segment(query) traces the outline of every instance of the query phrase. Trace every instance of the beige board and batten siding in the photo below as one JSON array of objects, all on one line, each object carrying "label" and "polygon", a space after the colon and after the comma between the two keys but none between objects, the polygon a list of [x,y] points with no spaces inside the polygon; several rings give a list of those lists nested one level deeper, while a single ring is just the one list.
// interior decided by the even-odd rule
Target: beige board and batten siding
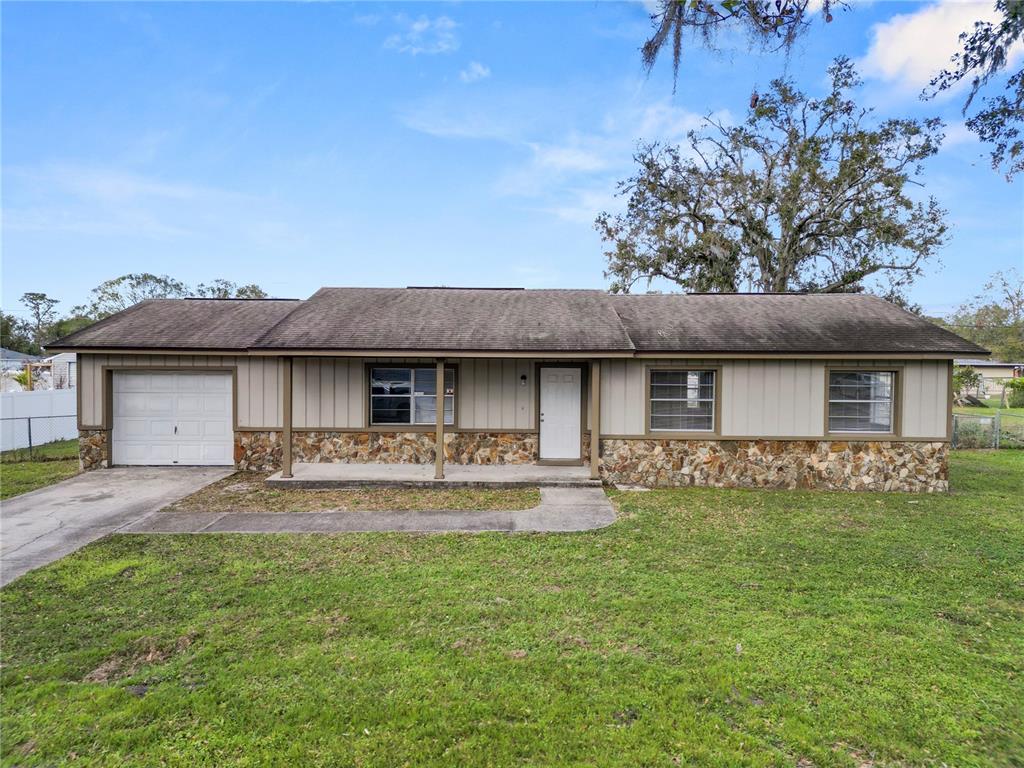
[{"label": "beige board and batten siding", "polygon": [[[721,366],[721,437],[824,437],[825,366],[897,369],[900,373],[902,437],[945,440],[948,414],[948,361],[738,360],[657,360],[659,366],[677,364],[682,367]],[[237,416],[239,429],[281,429],[282,366],[280,358],[206,355],[109,355],[88,353],[79,355],[80,424],[91,427],[104,425],[102,375],[104,367],[237,368]],[[535,429],[535,360],[465,358],[451,360],[457,367],[458,429],[489,431],[527,431]],[[366,427],[365,359],[295,359],[294,427],[301,429],[361,429]],[[650,361],[605,359],[601,379],[601,433],[606,436],[643,436],[645,432],[645,369]],[[432,364],[428,359],[376,360],[382,364]]]},{"label": "beige board and batten siding", "polygon": [[[535,401],[534,362],[527,359],[496,359],[475,358],[459,360],[459,387],[462,394],[459,407],[459,427],[465,429],[510,432],[516,432],[535,429],[534,417]],[[456,398],[457,404],[460,399],[458,392]]]},{"label": "beige board and batten siding", "polygon": [[854,367],[869,369],[894,369],[899,371],[902,401],[898,405],[904,438],[945,440],[947,435],[948,393],[948,360],[867,361],[682,359],[649,361],[635,359],[605,361],[601,382],[601,433],[607,436],[639,437],[645,435],[645,368],[650,365],[687,368],[721,366],[721,378],[716,396],[721,398],[721,437],[747,438],[752,437],[779,438],[824,437],[825,391],[825,371],[827,366]]},{"label": "beige board and batten siding", "polygon": [[281,429],[282,411],[281,387],[284,383],[280,358],[209,355],[83,354],[79,356],[79,424],[88,427],[99,427],[105,424],[105,399],[103,389],[103,369],[131,368],[150,369],[172,368],[200,370],[204,368],[236,369],[236,390],[234,394],[236,402],[237,428],[254,430]]},{"label": "beige board and batten siding", "polygon": [[[534,365],[531,359],[452,358],[447,362],[456,367],[456,388],[457,430],[516,432],[534,430]],[[368,365],[432,367],[434,360],[419,358],[382,359],[370,358],[296,358],[294,365],[294,428],[299,429],[336,429],[359,430],[369,426],[366,412],[367,390],[366,369]]]}]

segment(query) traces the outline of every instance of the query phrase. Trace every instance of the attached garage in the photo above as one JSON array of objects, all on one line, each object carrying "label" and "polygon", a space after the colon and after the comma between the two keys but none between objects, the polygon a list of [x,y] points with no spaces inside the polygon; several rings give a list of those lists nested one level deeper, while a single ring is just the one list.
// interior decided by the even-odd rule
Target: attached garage
[{"label": "attached garage", "polygon": [[114,371],[112,382],[113,423],[112,428],[112,464],[117,465],[233,465],[232,375],[226,372],[136,371]]}]

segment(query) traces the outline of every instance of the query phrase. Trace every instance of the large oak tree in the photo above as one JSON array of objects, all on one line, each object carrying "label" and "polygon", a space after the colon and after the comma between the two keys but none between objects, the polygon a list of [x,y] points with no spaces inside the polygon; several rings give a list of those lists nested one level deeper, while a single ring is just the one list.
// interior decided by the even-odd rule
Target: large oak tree
[{"label": "large oak tree", "polygon": [[934,198],[910,194],[917,189],[921,162],[936,152],[943,136],[940,120],[889,119],[878,121],[849,94],[860,83],[851,61],[839,57],[829,69],[830,91],[822,98],[810,98],[785,79],[774,80],[768,93],[752,98],[746,121],[735,126],[710,116],[702,130],[689,133],[685,146],[642,145],[636,155],[637,173],[619,186],[628,203],[624,214],[601,213],[595,225],[607,244],[608,272],[614,291],[628,291],[636,284],[664,279],[690,291],[797,291],[840,292],[870,289],[897,299],[946,239],[945,212]]},{"label": "large oak tree", "polygon": [[[970,82],[970,89],[963,108],[964,115],[969,112],[976,99],[982,104],[966,121],[967,127],[990,146],[990,156],[993,168],[1002,169],[1008,179],[1024,170],[1024,70],[1007,71],[1015,52],[1024,40],[1024,0],[997,0],[994,7],[1000,18],[996,23],[980,21],[975,24],[974,29],[961,35],[962,50],[953,57],[951,68],[943,71],[932,82],[932,95],[955,87],[962,82]],[[989,86],[1005,75],[1001,93]]]},{"label": "large oak tree", "polygon": [[752,40],[763,48],[776,50],[789,49],[808,28],[817,13],[827,22],[832,22],[832,8],[837,5],[846,6],[844,0],[731,0],[658,0],[655,11],[651,15],[653,32],[641,49],[644,66],[650,72],[663,50],[671,45],[673,73],[677,79],[680,67],[685,36],[698,35],[704,45],[714,48],[714,38],[719,31],[730,29],[744,30]]},{"label": "large oak tree", "polygon": [[[971,84],[963,107],[967,127],[989,146],[992,167],[1003,171],[1008,179],[1024,171],[1024,69],[1012,65],[1024,38],[1024,0],[994,0],[998,21],[979,20],[959,37],[963,48],[953,58],[950,67],[937,74],[925,96],[931,97],[964,83]],[[685,42],[694,38],[707,48],[716,48],[716,33],[726,30],[744,30],[753,43],[764,49],[789,52],[798,38],[808,32],[815,17],[831,23],[835,7],[846,9],[850,4],[844,0],[680,0],[659,0],[651,14],[652,32],[641,48],[643,64],[649,73],[665,50],[670,48],[674,79],[678,78]]]}]

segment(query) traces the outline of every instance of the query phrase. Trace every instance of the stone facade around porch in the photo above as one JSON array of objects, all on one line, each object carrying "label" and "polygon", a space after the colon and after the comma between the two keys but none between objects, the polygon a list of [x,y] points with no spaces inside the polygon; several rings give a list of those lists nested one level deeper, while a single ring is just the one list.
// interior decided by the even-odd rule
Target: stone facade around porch
[{"label": "stone facade around porch", "polygon": [[[716,440],[618,439],[601,440],[600,475],[605,482],[650,487],[702,487],[873,491],[948,492],[948,443],[899,441]],[[435,438],[433,432],[303,432],[293,433],[293,458],[298,463],[392,463],[433,464]],[[456,465],[502,465],[529,464],[537,462],[539,435],[528,432],[452,432],[445,435],[445,462]],[[283,444],[281,431],[236,432],[234,461],[238,469],[269,472],[281,469]],[[102,430],[81,430],[78,447],[83,471],[109,466],[109,432]],[[589,434],[584,433],[584,463],[589,457]]]},{"label": "stone facade around porch", "polygon": [[[433,464],[435,460],[435,436],[433,432],[379,432],[301,431],[292,434],[293,462],[306,463],[394,463]],[[534,433],[500,432],[451,432],[444,435],[445,461],[450,464],[471,465],[529,464],[537,461],[538,435]],[[240,432],[235,435],[235,464],[241,469],[265,471],[280,469],[282,458],[281,432]]]}]

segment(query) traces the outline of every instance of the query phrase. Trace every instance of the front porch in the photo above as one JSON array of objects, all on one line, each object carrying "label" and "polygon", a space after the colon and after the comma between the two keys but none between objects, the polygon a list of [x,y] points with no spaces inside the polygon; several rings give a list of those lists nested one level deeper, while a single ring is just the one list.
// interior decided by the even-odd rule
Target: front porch
[{"label": "front porch", "polygon": [[240,469],[280,470],[267,481],[273,485],[300,487],[345,487],[349,485],[464,486],[493,487],[594,485],[600,477],[595,425],[600,423],[600,360],[591,358],[505,358],[501,357],[417,358],[324,356],[320,357],[282,357],[281,431],[249,430],[236,433],[235,462]]},{"label": "front porch", "polygon": [[284,488],[412,487],[416,488],[465,487],[492,488],[531,487],[600,487],[601,480],[592,479],[589,466],[554,466],[531,464],[464,465],[460,464],[445,465],[444,476],[438,479],[433,464],[373,463],[293,463],[289,477],[279,471],[267,478],[266,485]]}]

